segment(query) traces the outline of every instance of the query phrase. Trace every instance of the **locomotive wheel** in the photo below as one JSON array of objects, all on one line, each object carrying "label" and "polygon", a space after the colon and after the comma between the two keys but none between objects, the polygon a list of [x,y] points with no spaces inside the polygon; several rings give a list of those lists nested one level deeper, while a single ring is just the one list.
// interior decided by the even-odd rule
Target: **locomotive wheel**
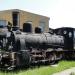
[{"label": "locomotive wheel", "polygon": [[22,62],[23,66],[27,68],[28,66],[29,68],[30,62],[30,56],[28,52],[24,51],[22,51]]},{"label": "locomotive wheel", "polygon": [[49,62],[50,64],[54,64],[56,61],[56,55],[57,54],[53,53],[51,54],[50,54],[49,58]]},{"label": "locomotive wheel", "polygon": [[19,52],[21,53],[17,54],[16,59],[16,63],[17,67],[24,68],[28,68],[30,64],[30,56],[28,52],[24,50],[25,51],[21,51]]}]

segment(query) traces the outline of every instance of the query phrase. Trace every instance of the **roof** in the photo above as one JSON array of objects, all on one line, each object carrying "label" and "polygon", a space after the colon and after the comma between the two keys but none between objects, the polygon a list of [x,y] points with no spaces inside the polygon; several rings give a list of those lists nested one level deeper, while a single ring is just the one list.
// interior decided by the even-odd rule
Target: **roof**
[{"label": "roof", "polygon": [[45,17],[49,19],[51,18],[43,15],[41,15],[30,12],[24,10],[16,9],[7,9],[9,10],[4,10],[0,11],[1,12],[10,11],[14,12],[12,11],[19,12],[21,11],[33,14],[40,16],[41,16]]}]

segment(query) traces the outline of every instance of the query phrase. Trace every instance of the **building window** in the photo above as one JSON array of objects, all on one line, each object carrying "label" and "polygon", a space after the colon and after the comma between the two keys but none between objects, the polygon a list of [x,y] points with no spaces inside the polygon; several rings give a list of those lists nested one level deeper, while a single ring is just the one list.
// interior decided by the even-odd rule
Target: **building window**
[{"label": "building window", "polygon": [[18,24],[18,17],[19,19],[18,15],[19,16],[18,12],[13,12],[12,15],[13,22],[13,26],[17,26]]},{"label": "building window", "polygon": [[5,27],[7,25],[6,20],[0,20],[0,27]]},{"label": "building window", "polygon": [[45,30],[45,22],[40,22],[39,24],[39,28],[40,27],[42,32],[46,31]]}]

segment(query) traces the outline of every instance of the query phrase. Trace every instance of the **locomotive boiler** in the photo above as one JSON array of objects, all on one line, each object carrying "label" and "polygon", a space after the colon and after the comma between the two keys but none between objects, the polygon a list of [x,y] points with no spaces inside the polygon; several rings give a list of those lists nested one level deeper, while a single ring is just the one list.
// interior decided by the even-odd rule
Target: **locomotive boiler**
[{"label": "locomotive boiler", "polygon": [[[16,46],[18,48],[17,46],[19,46],[19,50],[25,50],[25,47],[26,49],[35,48],[35,49],[43,49],[43,50],[47,50],[48,48],[63,48],[64,47],[64,38],[62,36],[52,35],[48,33],[42,33],[42,34],[23,33],[23,32],[20,33],[19,34],[17,34],[16,33],[14,34],[14,38],[15,38]],[[17,50],[18,50],[18,49]]]}]

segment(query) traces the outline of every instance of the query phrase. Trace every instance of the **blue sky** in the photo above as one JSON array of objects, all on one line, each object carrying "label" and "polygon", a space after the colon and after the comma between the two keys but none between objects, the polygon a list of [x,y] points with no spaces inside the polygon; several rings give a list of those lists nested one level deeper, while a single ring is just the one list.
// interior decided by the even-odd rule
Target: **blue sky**
[{"label": "blue sky", "polygon": [[31,12],[43,15],[50,17],[50,20],[49,27],[53,28],[64,27],[62,26],[74,27],[75,29],[75,0],[0,0],[0,10],[15,9],[19,9]]}]

